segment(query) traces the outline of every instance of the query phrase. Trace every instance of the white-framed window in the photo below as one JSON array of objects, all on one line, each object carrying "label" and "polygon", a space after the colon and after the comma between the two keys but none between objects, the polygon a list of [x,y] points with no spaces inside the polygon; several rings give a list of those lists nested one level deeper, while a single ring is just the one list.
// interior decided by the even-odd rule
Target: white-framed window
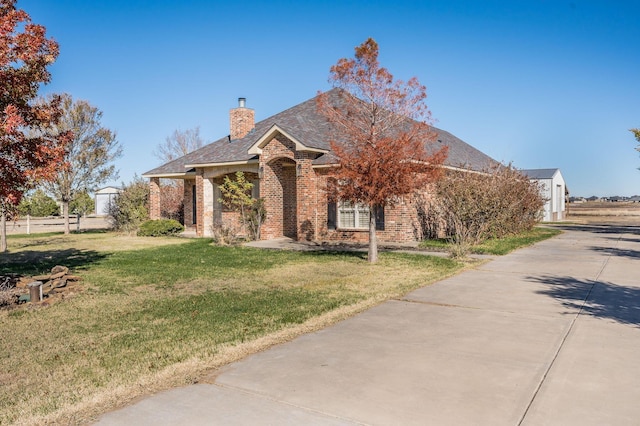
[{"label": "white-framed window", "polygon": [[342,201],[338,203],[337,215],[338,217],[338,228],[357,229],[368,229],[369,223],[369,210],[368,206],[359,204],[354,204]]}]

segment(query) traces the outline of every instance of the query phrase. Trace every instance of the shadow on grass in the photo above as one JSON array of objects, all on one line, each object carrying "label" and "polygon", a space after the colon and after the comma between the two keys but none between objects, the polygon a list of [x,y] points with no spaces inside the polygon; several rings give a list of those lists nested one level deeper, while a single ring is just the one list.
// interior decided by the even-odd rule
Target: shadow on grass
[{"label": "shadow on grass", "polygon": [[69,267],[72,271],[85,269],[92,264],[107,257],[107,254],[98,252],[91,250],[81,250],[70,248],[71,249],[42,251],[34,250],[29,250],[13,253],[5,253],[0,256],[0,274],[10,273],[24,275],[39,275],[50,271],[54,266],[59,265]]},{"label": "shadow on grass", "polygon": [[620,285],[604,282],[597,282],[589,280],[581,280],[571,277],[548,276],[531,277],[527,280],[547,285],[547,289],[538,291],[538,293],[557,299],[566,307],[572,309],[582,309],[581,314],[588,315],[596,318],[613,320],[619,323],[640,327],[640,288]]},{"label": "shadow on grass", "polygon": [[319,249],[300,252],[301,255],[316,258],[330,258],[343,257],[360,259],[365,260],[367,259],[367,252],[358,251],[357,249],[350,250],[343,247],[334,249],[328,248],[323,248]]}]

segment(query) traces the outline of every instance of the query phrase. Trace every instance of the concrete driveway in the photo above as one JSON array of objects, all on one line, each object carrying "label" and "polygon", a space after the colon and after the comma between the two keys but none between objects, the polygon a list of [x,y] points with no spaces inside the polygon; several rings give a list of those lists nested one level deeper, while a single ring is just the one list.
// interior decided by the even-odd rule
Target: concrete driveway
[{"label": "concrete driveway", "polygon": [[223,369],[212,384],[200,384],[159,393],[123,409],[106,414],[97,423],[103,425],[199,425],[571,425],[640,425],[640,228],[587,226],[569,228],[563,235],[494,260],[478,268],[418,290],[399,300],[392,300],[338,324],[246,358]]}]

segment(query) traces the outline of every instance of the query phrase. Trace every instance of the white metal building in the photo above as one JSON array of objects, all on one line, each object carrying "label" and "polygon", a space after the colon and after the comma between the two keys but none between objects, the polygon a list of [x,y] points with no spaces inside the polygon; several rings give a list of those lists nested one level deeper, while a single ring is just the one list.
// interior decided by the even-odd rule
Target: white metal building
[{"label": "white metal building", "polygon": [[531,179],[530,180],[540,182],[542,195],[545,201],[544,210],[543,221],[560,221],[566,218],[566,200],[568,193],[565,181],[559,169],[530,169],[520,171]]},{"label": "white metal building", "polygon": [[99,216],[104,216],[108,215],[108,209],[109,205],[114,199],[116,195],[122,191],[122,189],[117,187],[110,186],[97,190],[95,193],[94,202],[95,200],[95,214]]}]

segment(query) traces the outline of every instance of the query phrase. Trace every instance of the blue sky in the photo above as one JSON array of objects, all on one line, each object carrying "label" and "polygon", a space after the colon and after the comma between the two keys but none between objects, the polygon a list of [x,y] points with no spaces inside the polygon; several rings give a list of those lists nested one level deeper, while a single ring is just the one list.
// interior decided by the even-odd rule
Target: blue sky
[{"label": "blue sky", "polygon": [[238,97],[246,97],[258,121],[312,97],[320,90],[328,90],[329,68],[340,58],[353,56],[353,48],[372,36],[380,46],[380,63],[402,80],[415,76],[428,88],[428,104],[438,127],[445,129],[501,162],[512,162],[517,168],[560,168],[573,196],[640,195],[640,160],[630,128],[640,126],[640,2],[636,0],[593,0],[365,1],[269,1],[19,0],[18,4],[60,44],[61,54],[52,68],[53,80],[41,93],[66,92],[79,99],[86,99],[104,112],[103,124],[117,132],[125,154],[117,163],[121,175],[117,185],[160,165],[151,152],[175,130],[199,126],[205,141],[212,141],[229,134],[228,110],[236,106]]}]

